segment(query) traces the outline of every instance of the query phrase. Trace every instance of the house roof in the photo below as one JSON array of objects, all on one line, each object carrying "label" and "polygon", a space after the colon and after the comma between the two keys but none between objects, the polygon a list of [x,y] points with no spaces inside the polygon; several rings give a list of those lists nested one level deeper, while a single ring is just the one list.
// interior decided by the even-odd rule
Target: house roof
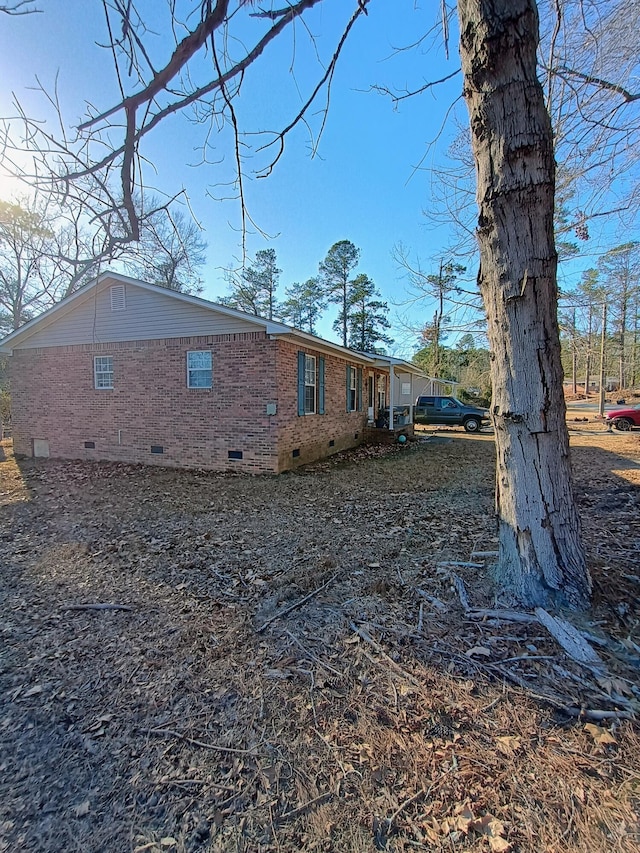
[{"label": "house roof", "polygon": [[253,315],[195,296],[172,290],[108,270],[37,317],[0,340],[0,352],[11,353],[14,348],[23,344],[33,335],[70,313],[76,305],[89,298],[96,289],[105,286],[109,283],[116,284],[120,283],[127,284],[193,305],[226,317],[238,319],[255,326],[271,337],[290,339],[301,345],[305,345],[322,351],[336,354],[364,364],[372,364],[375,360],[374,356],[357,352],[303,331],[289,325]]},{"label": "house roof", "polygon": [[118,273],[107,271],[74,292],[35,318],[0,340],[0,352],[9,352],[16,346],[28,339],[31,335],[70,312],[76,304],[82,301],[95,290],[108,282],[128,284],[202,307],[230,317],[240,318],[251,323],[252,322],[264,329],[269,333],[289,331],[288,326],[259,318],[252,315],[187,294],[175,291]]},{"label": "house roof", "polygon": [[321,352],[337,355],[350,361],[372,366],[386,372],[395,368],[407,373],[422,377],[426,380],[455,385],[460,383],[427,376],[417,365],[401,358],[353,350],[283,323],[270,320],[191,295],[176,291],[111,271],[106,271],[43,313],[0,340],[0,353],[11,354],[14,347],[21,345],[33,335],[70,313],[76,305],[91,297],[94,291],[110,283],[127,284],[205,309],[217,314],[241,320],[255,326],[271,337],[290,340],[299,346],[306,346]]}]

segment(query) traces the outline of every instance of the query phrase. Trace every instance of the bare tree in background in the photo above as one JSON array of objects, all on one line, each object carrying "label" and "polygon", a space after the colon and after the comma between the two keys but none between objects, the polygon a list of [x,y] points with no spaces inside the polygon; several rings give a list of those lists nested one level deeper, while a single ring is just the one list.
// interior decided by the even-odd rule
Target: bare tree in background
[{"label": "bare tree in background", "polygon": [[129,245],[127,253],[123,256],[123,264],[129,273],[142,279],[169,289],[194,294],[202,292],[201,270],[206,260],[206,244],[203,238],[201,229],[190,216],[186,216],[181,210],[161,210],[155,205],[156,212],[145,219],[140,241]]},{"label": "bare tree in background", "polygon": [[[148,135],[170,116],[184,111],[213,134],[222,127],[231,127],[235,138],[236,173],[233,191],[240,202],[243,236],[249,219],[245,199],[241,133],[234,104],[240,94],[246,71],[259,60],[268,45],[323,0],[300,0],[264,10],[250,0],[207,0],[203,3],[175,2],[151,8],[148,21],[136,6],[125,0],[102,0],[109,33],[108,48],[112,54],[121,97],[118,102],[101,110],[87,104],[88,115],[73,134],[56,135],[17,106],[17,113],[0,137],[7,163],[12,153],[28,149],[32,159],[32,167],[25,168],[19,155],[13,158],[13,169],[38,189],[72,198],[80,188],[106,216],[114,217],[112,239],[121,242],[140,239],[140,220],[144,205],[144,143]],[[269,174],[283,153],[287,136],[305,117],[324,87],[330,85],[340,53],[355,21],[365,13],[369,0],[353,2],[341,39],[311,94],[285,129],[273,133],[270,140],[261,147],[267,149],[262,175]],[[160,29],[173,43],[173,50],[162,65],[152,61],[154,34]],[[246,45],[241,16],[248,14],[261,26],[252,44]],[[60,126],[64,128],[57,92],[45,92],[50,105],[60,117]],[[16,127],[22,127],[21,140],[16,140]],[[112,142],[116,128],[121,142]]]}]

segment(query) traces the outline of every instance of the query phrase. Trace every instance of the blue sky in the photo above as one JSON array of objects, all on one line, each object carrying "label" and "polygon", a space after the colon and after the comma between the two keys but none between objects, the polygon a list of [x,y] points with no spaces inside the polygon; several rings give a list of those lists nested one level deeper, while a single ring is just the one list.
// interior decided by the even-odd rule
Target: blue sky
[{"label": "blue sky", "polygon": [[[428,95],[406,101],[395,112],[389,99],[367,90],[375,83],[398,87],[422,85],[426,80],[440,78],[457,67],[457,48],[453,41],[450,61],[445,60],[443,45],[394,55],[394,48],[411,43],[433,23],[431,3],[425,3],[425,11],[414,10],[414,0],[398,0],[392,3],[373,2],[367,17],[361,17],[345,47],[332,87],[330,111],[316,157],[310,157],[310,134],[301,126],[287,141],[285,154],[269,179],[250,179],[247,184],[248,208],[255,221],[273,240],[266,240],[256,233],[249,236],[249,252],[273,246],[282,272],[281,288],[316,274],[318,265],[334,242],[347,238],[361,249],[360,270],[371,276],[389,303],[403,300],[404,283],[390,253],[400,240],[425,260],[439,254],[447,235],[427,228],[422,212],[429,204],[428,144],[437,134],[446,111],[460,93],[461,77]],[[11,114],[10,93],[14,92],[33,114],[47,116],[45,101],[34,90],[36,77],[49,89],[55,79],[68,123],[81,118],[85,100],[102,109],[118,100],[110,55],[94,43],[106,40],[102,7],[96,0],[42,0],[39,15],[3,20],[0,34],[1,114]],[[221,165],[197,166],[200,130],[181,117],[157,129],[143,149],[157,171],[147,169],[147,182],[170,194],[185,186],[193,209],[205,232],[208,249],[204,296],[212,299],[227,292],[221,269],[236,263],[240,253],[238,205],[212,200],[224,193],[218,184],[226,178],[231,160],[230,139],[219,138],[215,155],[226,158]],[[300,107],[289,69],[294,54],[290,37],[274,41],[256,66],[249,70],[238,110],[243,127],[253,131],[279,129]],[[323,60],[327,60],[352,4],[339,0],[326,0],[307,18]],[[306,49],[302,55],[302,34],[298,33],[296,49],[296,84],[304,96],[322,71]],[[411,320],[418,326],[431,312],[413,310]],[[329,314],[320,331],[333,338]],[[395,335],[406,352],[406,332]],[[413,170],[425,158],[420,172]]]},{"label": "blue sky", "polygon": [[[432,316],[433,307],[427,303],[400,310],[393,307],[406,298],[404,277],[392,257],[393,246],[401,242],[434,273],[448,240],[447,228],[430,225],[422,213],[433,205],[431,167],[440,162],[456,130],[451,122],[440,132],[452,103],[460,120],[467,118],[461,95],[461,76],[393,109],[390,100],[369,90],[373,84],[412,89],[456,71],[458,65],[457,32],[451,31],[448,60],[439,32],[411,51],[394,50],[414,42],[436,22],[440,4],[410,0],[374,0],[349,37],[333,81],[329,113],[316,157],[310,157],[310,133],[301,125],[288,138],[284,155],[269,179],[247,179],[246,191],[249,213],[271,240],[254,233],[249,235],[248,254],[273,246],[282,272],[281,288],[316,274],[318,265],[334,241],[349,239],[362,250],[359,271],[369,274],[390,304],[390,320],[402,313],[416,329]],[[0,94],[0,115],[10,115],[12,91],[32,115],[47,117],[45,100],[34,89],[36,78],[51,91],[55,78],[66,120],[71,125],[82,117],[86,100],[103,110],[119,100],[110,53],[95,43],[106,41],[102,4],[96,0],[40,0],[41,15],[3,19],[0,34],[0,71],[4,85]],[[154,167],[146,167],[145,182],[170,195],[184,187],[208,245],[208,261],[203,273],[206,298],[214,299],[227,291],[221,270],[237,264],[240,253],[238,204],[214,200],[227,193],[220,185],[231,176],[231,138],[224,134],[214,138],[216,164],[200,165],[202,130],[180,115],[161,125],[147,140],[143,152]],[[298,28],[295,35],[277,38],[247,75],[243,92],[236,105],[241,126],[248,131],[278,130],[291,119],[322,71],[312,52],[305,48],[305,29]],[[325,0],[305,18],[322,61],[327,62],[354,4],[343,0]],[[398,326],[394,354],[409,355],[416,338]],[[169,47],[161,38],[151,39],[158,65],[166,63]],[[164,9],[160,0],[139,0],[140,9]],[[328,313],[319,331],[332,339],[332,315]],[[258,155],[246,164],[249,174],[262,163]],[[0,179],[0,197],[6,197],[10,188]],[[317,109],[311,124],[315,133],[321,120]],[[254,24],[245,20],[247,39]],[[568,272],[570,278],[580,277],[576,267]]]}]

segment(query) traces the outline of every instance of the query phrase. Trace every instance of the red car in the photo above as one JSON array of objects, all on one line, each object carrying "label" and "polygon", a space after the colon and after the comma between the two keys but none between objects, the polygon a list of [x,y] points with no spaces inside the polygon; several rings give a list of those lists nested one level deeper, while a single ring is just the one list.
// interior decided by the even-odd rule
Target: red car
[{"label": "red car", "polygon": [[612,410],[605,413],[605,418],[609,425],[613,425],[616,429],[625,431],[630,430],[635,426],[640,428],[640,405],[636,407]]}]

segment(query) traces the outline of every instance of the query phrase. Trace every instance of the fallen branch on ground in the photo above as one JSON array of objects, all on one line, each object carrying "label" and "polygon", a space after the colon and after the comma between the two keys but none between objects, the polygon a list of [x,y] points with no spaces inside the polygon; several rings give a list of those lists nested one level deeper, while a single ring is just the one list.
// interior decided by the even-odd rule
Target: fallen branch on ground
[{"label": "fallen branch on ground", "polygon": [[539,621],[536,616],[530,614],[514,611],[487,609],[482,609],[472,608],[467,611],[466,616],[472,619],[478,619],[491,618],[506,621],[525,623],[534,623]]},{"label": "fallen branch on ground", "polygon": [[263,625],[256,629],[256,633],[261,633],[273,622],[297,608],[303,605],[307,601],[322,591],[334,582],[337,578],[339,574],[335,574],[321,586],[304,597],[278,613],[266,621]]},{"label": "fallen branch on ground", "polygon": [[395,662],[373,638],[364,629],[360,628],[354,623],[350,622],[349,624],[351,628],[357,635],[374,649],[396,673],[401,675],[416,687],[424,692],[424,685],[415,677]]},{"label": "fallen branch on ground", "polygon": [[457,593],[463,608],[465,612],[469,612],[470,608],[468,597],[463,580],[457,575],[453,573],[452,578]]},{"label": "fallen branch on ground", "polygon": [[578,663],[585,664],[591,668],[604,669],[603,662],[593,648],[576,628],[568,622],[551,616],[544,608],[539,607],[534,610],[539,621],[556,640],[570,657]]}]

